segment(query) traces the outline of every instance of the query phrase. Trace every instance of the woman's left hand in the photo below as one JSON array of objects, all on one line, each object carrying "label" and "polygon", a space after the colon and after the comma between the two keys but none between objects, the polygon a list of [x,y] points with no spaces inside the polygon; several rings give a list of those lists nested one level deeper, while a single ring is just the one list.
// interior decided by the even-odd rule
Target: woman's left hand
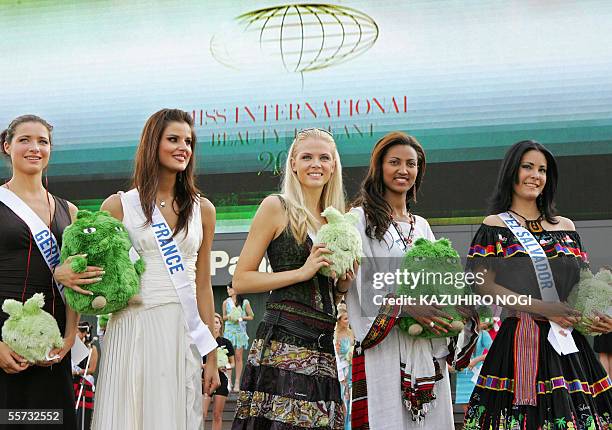
[{"label": "woman's left hand", "polygon": [[612,332],[612,317],[595,311],[595,317],[591,319],[592,323],[589,324],[589,328],[592,332],[596,333],[605,334]]},{"label": "woman's left hand", "polygon": [[75,341],[75,337],[69,338],[64,338],[64,347],[52,349],[49,353],[49,357],[56,357],[51,360],[45,360],[37,362],[36,363],[37,366],[48,367],[58,363],[62,361],[67,353],[70,351]]}]

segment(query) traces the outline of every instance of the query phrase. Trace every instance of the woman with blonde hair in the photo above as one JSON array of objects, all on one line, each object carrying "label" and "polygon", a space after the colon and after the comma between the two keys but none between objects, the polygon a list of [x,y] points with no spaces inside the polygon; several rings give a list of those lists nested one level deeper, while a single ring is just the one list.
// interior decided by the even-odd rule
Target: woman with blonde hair
[{"label": "woman with blonde hair", "polygon": [[[330,251],[321,243],[316,242],[315,235],[326,220],[319,214],[330,205],[343,212],[345,208],[340,159],[332,135],[324,130],[308,129],[298,132],[289,150],[280,194],[266,197],[256,213],[233,278],[233,287],[237,294],[270,292],[263,320],[259,326],[248,357],[242,379],[233,429],[306,428],[343,429],[344,417],[336,364],[333,339],[336,319],[335,292],[346,291],[353,277],[353,272],[343,273],[337,281],[318,273],[319,269],[330,264],[328,258]],[[258,267],[266,252],[273,270],[273,273],[259,273]]]}]

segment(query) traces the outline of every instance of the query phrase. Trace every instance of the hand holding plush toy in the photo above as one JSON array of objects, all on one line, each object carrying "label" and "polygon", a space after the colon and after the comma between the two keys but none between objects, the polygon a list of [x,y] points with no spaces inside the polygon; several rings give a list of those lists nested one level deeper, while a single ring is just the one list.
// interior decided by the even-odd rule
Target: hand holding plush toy
[{"label": "hand holding plush toy", "polygon": [[73,271],[79,273],[85,271],[88,265],[98,266],[103,268],[105,272],[101,281],[88,285],[84,288],[95,293],[91,296],[80,294],[68,288],[65,293],[67,302],[76,312],[88,315],[108,314],[127,307],[128,303],[139,291],[140,276],[144,271],[144,262],[133,249],[127,232],[122,223],[113,217],[106,211],[91,212],[86,210],[80,210],[74,223],[64,230],[61,257],[62,262],[72,255],[71,266]]},{"label": "hand holding plush toy", "polygon": [[[405,271],[415,275],[412,279],[416,279],[416,283],[400,284],[396,294],[414,297],[418,305],[420,296],[441,300],[441,296],[465,295],[467,292],[465,286],[456,285],[458,274],[463,274],[463,269],[460,262],[460,255],[453,249],[449,240],[444,238],[434,242],[420,238],[415,241],[414,245],[405,255],[401,267],[401,274]],[[453,321],[448,321],[453,328],[446,333],[435,334],[429,327],[422,327],[413,317],[402,317],[399,322],[400,329],[412,336],[424,338],[450,337],[458,335],[464,328],[464,317],[460,314],[455,306],[444,306],[441,310],[452,317]]]},{"label": "hand holding plush toy", "polygon": [[221,346],[223,347],[218,347],[216,351],[217,355],[217,367],[220,369],[231,369],[231,365],[229,364],[229,360],[228,351],[225,346]]},{"label": "hand holding plush toy", "polygon": [[592,332],[588,326],[592,324],[597,312],[611,316],[612,304],[612,273],[608,270],[603,270],[599,272],[594,276],[589,269],[583,269],[580,274],[580,281],[573,288],[567,300],[568,304],[573,308],[581,313],[582,317],[578,324],[574,326],[578,331],[586,335],[598,335],[602,333]]},{"label": "hand holding plush toy", "polygon": [[353,265],[355,261],[360,262],[361,257],[362,245],[361,237],[354,225],[358,220],[356,215],[352,213],[341,214],[338,210],[331,206],[320,213],[323,217],[327,218],[328,224],[323,225],[320,229],[317,236],[317,241],[325,244],[327,249],[333,252],[327,256],[331,262],[331,266],[325,266],[320,269],[320,273],[326,276],[331,276],[333,271],[339,277],[343,275],[348,271],[353,269]]},{"label": "hand holding plush toy", "polygon": [[17,300],[7,299],[3,302],[2,310],[9,315],[2,328],[2,339],[13,351],[32,363],[52,359],[48,355],[52,349],[63,348],[64,342],[56,321],[52,315],[42,309],[44,305],[44,297],[42,293],[35,294],[23,304]]}]

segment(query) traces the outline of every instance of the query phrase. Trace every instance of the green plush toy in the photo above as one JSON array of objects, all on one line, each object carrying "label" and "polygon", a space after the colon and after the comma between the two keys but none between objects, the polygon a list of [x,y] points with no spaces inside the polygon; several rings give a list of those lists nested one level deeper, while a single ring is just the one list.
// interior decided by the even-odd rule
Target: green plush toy
[{"label": "green plush toy", "polygon": [[592,324],[595,311],[612,316],[612,273],[608,270],[601,270],[594,277],[589,269],[582,269],[580,275],[580,281],[573,288],[567,300],[568,305],[582,313],[582,318],[578,324],[574,326],[581,333],[592,336],[602,334],[589,331],[587,324]]},{"label": "green plush toy", "polygon": [[144,262],[132,248],[128,233],[122,223],[105,211],[92,212],[85,210],[80,210],[74,223],[64,230],[61,254],[62,263],[70,256],[75,256],[71,261],[71,266],[74,272],[80,273],[85,271],[88,265],[102,267],[105,272],[101,281],[93,284],[84,285],[83,288],[93,292],[92,296],[81,294],[66,288],[66,301],[76,311],[82,314],[93,315],[112,313],[126,307],[131,298],[139,292],[139,284],[140,276],[144,271]]},{"label": "green plush toy", "polygon": [[229,321],[238,322],[242,317],[242,311],[240,307],[234,306],[227,316]]},{"label": "green plush toy", "polygon": [[229,363],[228,351],[225,346],[221,346],[223,347],[218,347],[216,351],[217,353],[217,367],[220,368],[224,368],[231,369],[231,365]]},{"label": "green plush toy", "polygon": [[334,253],[327,256],[331,262],[331,266],[325,266],[320,269],[320,273],[326,276],[330,276],[334,271],[338,277],[342,276],[348,271],[353,269],[353,264],[356,259],[360,263],[362,247],[361,237],[354,225],[357,223],[358,219],[356,215],[352,213],[341,214],[338,210],[331,206],[320,213],[323,217],[327,218],[328,224],[323,225],[320,229],[317,236],[317,241],[321,243],[325,243],[327,248]]},{"label": "green plush toy", "polygon": [[[434,242],[421,238],[415,241],[414,245],[405,255],[401,267],[401,273],[407,272],[415,275],[416,280],[409,278],[409,283],[402,283],[398,285],[397,294],[414,297],[419,305],[419,297],[428,296],[428,303],[433,296],[440,302],[442,296],[446,295],[453,296],[464,296],[468,289],[457,282],[458,278],[463,279],[463,269],[460,262],[460,255],[453,249],[450,241],[443,238]],[[410,317],[401,317],[399,323],[400,329],[415,337],[426,338],[451,337],[459,334],[464,328],[464,317],[458,312],[454,306],[444,306],[440,309],[454,319],[450,322],[453,328],[446,333],[436,334],[428,327],[423,327],[414,319]]]},{"label": "green plush toy", "polygon": [[2,340],[15,352],[33,364],[38,361],[50,360],[49,354],[51,350],[63,347],[64,343],[56,321],[52,315],[42,309],[44,305],[44,297],[42,293],[35,294],[23,304],[17,300],[7,299],[3,302],[2,310],[9,315],[2,328]]}]

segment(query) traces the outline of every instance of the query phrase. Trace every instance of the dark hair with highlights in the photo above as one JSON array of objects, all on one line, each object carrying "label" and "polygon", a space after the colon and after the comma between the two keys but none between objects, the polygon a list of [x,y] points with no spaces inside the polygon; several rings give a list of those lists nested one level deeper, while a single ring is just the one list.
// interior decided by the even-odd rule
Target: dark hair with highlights
[{"label": "dark hair with highlights", "polygon": [[52,144],[52,134],[53,126],[49,124],[46,120],[36,115],[30,114],[25,114],[27,115],[22,115],[12,120],[7,128],[0,133],[0,149],[4,155],[9,156],[4,147],[4,142],[10,144],[15,134],[16,128],[20,125],[24,123],[32,122],[41,124],[48,130],[49,136],[49,143]]},{"label": "dark hair with highlights", "polygon": [[531,140],[525,140],[516,143],[507,151],[501,165],[494,193],[490,198],[489,207],[489,214],[497,214],[508,211],[512,203],[513,191],[513,186],[518,183],[518,173],[521,160],[524,154],[532,149],[541,152],[545,157],[547,162],[546,177],[546,183],[542,192],[537,199],[538,208],[548,222],[556,225],[559,221],[554,218],[557,214],[554,199],[557,187],[558,177],[558,170],[555,158],[550,151],[538,142]]},{"label": "dark hair with highlights", "polygon": [[406,208],[410,209],[409,200],[417,201],[417,194],[422,182],[426,167],[425,151],[415,137],[396,131],[383,136],[375,145],[372,152],[368,172],[361,185],[358,196],[352,204],[353,207],[363,207],[366,219],[366,235],[373,239],[382,240],[391,223],[392,209],[384,197],[385,187],[383,177],[383,170],[382,165],[384,157],[390,148],[396,145],[407,145],[413,148],[417,155],[417,163],[418,173],[414,184],[408,191],[406,201]]},{"label": "dark hair with highlights", "polygon": [[156,195],[159,182],[160,165],[159,160],[159,147],[164,131],[170,122],[184,122],[190,126],[192,140],[191,144],[192,154],[185,170],[177,174],[175,185],[175,201],[178,207],[178,220],[174,234],[175,235],[184,230],[187,235],[189,221],[192,215],[194,205],[199,196],[199,191],[196,187],[194,173],[196,138],[193,119],[188,113],[178,109],[162,109],[151,116],[145,123],[135,157],[135,165],[133,179],[133,186],[137,188],[140,198],[142,208],[146,218],[146,225],[152,224],[152,216],[156,201]]}]

